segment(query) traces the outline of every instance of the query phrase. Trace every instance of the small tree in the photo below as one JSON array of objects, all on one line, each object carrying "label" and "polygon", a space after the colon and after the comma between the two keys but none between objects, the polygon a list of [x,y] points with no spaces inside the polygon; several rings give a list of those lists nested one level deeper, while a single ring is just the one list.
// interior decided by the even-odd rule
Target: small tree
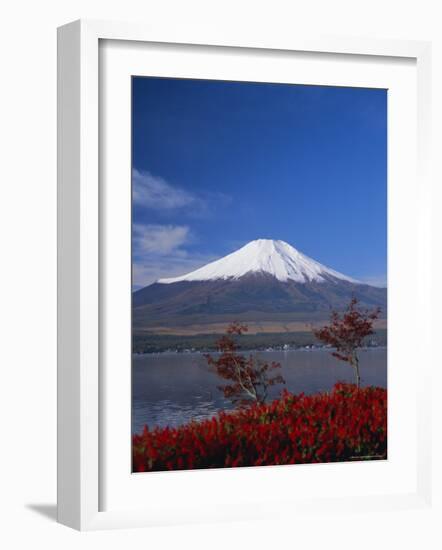
[{"label": "small tree", "polygon": [[335,357],[350,364],[354,370],[355,374],[357,387],[360,388],[360,379],[358,349],[362,346],[366,337],[374,333],[373,327],[373,323],[380,315],[380,307],[373,310],[362,310],[358,308],[358,299],[352,298],[350,304],[342,315],[335,311],[331,313],[330,324],[318,329],[313,330],[316,337],[321,341],[336,348],[331,354]]},{"label": "small tree", "polygon": [[217,358],[207,353],[206,358],[208,363],[222,379],[229,381],[226,385],[218,386],[219,390],[236,405],[242,407],[257,403],[264,403],[268,396],[269,388],[277,384],[285,384],[284,378],[279,374],[271,376],[271,372],[278,369],[282,366],[276,362],[269,363],[258,360],[251,354],[247,357],[238,353],[238,347],[233,336],[239,336],[248,331],[248,327],[236,322],[229,325],[226,332],[218,341],[217,346],[221,354]]}]

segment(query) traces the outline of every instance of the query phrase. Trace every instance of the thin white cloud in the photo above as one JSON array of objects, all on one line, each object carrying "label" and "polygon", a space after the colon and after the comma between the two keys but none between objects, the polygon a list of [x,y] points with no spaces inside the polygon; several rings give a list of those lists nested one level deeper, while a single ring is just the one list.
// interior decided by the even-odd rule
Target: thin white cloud
[{"label": "thin white cloud", "polygon": [[179,276],[191,272],[216,259],[214,256],[208,256],[200,255],[189,257],[180,255],[171,257],[153,257],[134,262],[132,271],[133,283],[133,289],[136,290],[151,284],[161,278]]},{"label": "thin white cloud", "polygon": [[[159,278],[179,276],[194,270],[215,259],[214,257],[189,252],[188,246],[194,242],[195,237],[188,225],[184,224],[150,224],[134,223],[132,237],[133,269],[133,288],[136,289],[152,283]],[[133,169],[132,176],[133,204],[139,208],[157,210],[157,216],[171,221],[171,213],[175,221],[178,213],[187,220],[211,215],[214,210],[229,204],[232,198],[222,193],[207,191],[197,194],[171,184],[163,178],[153,175],[149,172]]]},{"label": "thin white cloud", "polygon": [[363,283],[373,286],[382,288],[386,288],[387,286],[387,276],[385,275],[380,275],[378,276],[365,276],[357,277],[357,279]]},{"label": "thin white cloud", "polygon": [[133,168],[132,177],[133,203],[137,205],[156,210],[171,210],[191,206],[199,206],[201,209],[204,205],[204,201],[200,198],[189,192],[181,188],[172,185],[162,178],[154,175],[146,171],[140,171]]},{"label": "thin white cloud", "polygon": [[134,254],[139,255],[158,255],[162,256],[174,253],[185,254],[181,247],[191,241],[191,234],[188,226],[174,225],[166,225],[152,224],[148,225],[134,224],[133,229],[133,246]]},{"label": "thin white cloud", "polygon": [[216,259],[212,256],[195,253],[190,254],[186,248],[194,239],[189,227],[185,225],[168,225],[152,224],[148,225],[134,224],[132,244],[133,252],[133,264],[132,274],[134,290],[151,284],[160,278],[179,276],[194,270]]}]

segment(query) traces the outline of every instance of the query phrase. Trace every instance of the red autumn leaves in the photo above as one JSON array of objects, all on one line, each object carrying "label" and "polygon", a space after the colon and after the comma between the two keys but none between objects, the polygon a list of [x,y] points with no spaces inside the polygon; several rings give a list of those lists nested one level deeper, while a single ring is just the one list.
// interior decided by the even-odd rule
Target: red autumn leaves
[{"label": "red autumn leaves", "polygon": [[281,364],[274,362],[268,363],[250,355],[239,354],[235,337],[247,332],[247,327],[238,323],[232,323],[217,343],[219,355],[206,355],[207,363],[225,384],[217,388],[238,407],[235,412],[221,413],[209,420],[191,423],[177,428],[145,428],[143,433],[133,437],[133,472],[139,472],[246,466],[271,465],[385,459],[387,455],[387,390],[370,386],[361,390],[358,351],[364,345],[366,337],[374,333],[372,324],[379,316],[381,310],[365,311],[358,309],[358,302],[355,297],[343,313],[332,312],[329,324],[313,331],[319,340],[332,347],[331,354],[352,366],[355,373],[356,385],[337,383],[331,392],[307,396],[303,394],[297,395],[284,391],[279,399],[267,404],[269,387],[286,382],[278,372]]},{"label": "red autumn leaves", "polygon": [[291,394],[285,390],[281,398],[268,404],[256,403],[232,413],[221,413],[212,419],[201,422],[193,422],[178,428],[157,428],[150,430],[146,427],[143,433],[133,437],[133,472],[267,465],[329,462],[374,459],[385,459],[387,455],[387,390],[371,387],[360,389],[354,385],[338,383],[331,392],[309,396]]},{"label": "red autumn leaves", "polygon": [[226,334],[216,342],[221,355],[215,357],[209,354],[205,356],[209,366],[213,368],[217,375],[228,383],[217,388],[238,407],[244,407],[256,403],[265,403],[267,399],[269,388],[277,384],[285,384],[284,378],[279,374],[272,374],[282,367],[277,361],[269,363],[258,359],[251,354],[247,356],[238,353],[238,348],[233,336],[239,336],[248,331],[248,327],[239,323],[231,323],[227,329]]},{"label": "red autumn leaves", "polygon": [[380,315],[380,307],[373,310],[361,310],[358,306],[358,299],[352,298],[349,305],[342,315],[335,311],[331,313],[330,324],[313,331],[317,339],[334,348],[332,355],[338,359],[348,363],[353,368],[355,373],[356,384],[359,388],[361,379],[359,369],[359,362],[358,349],[362,347],[366,338],[374,333],[373,327],[373,323]]}]

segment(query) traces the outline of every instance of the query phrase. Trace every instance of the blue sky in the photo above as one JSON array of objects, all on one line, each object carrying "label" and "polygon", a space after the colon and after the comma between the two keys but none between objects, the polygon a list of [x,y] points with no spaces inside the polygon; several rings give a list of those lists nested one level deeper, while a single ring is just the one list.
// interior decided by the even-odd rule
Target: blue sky
[{"label": "blue sky", "polygon": [[387,90],[133,77],[133,262],[134,288],[139,288],[161,277],[170,277],[183,274],[235,250],[254,238],[283,239],[314,259],[341,272],[373,284],[386,284],[387,212]]}]

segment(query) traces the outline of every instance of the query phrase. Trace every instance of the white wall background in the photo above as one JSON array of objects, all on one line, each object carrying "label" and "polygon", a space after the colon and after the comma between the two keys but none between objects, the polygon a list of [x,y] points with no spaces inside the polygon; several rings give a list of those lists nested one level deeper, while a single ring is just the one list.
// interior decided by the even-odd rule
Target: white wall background
[{"label": "white wall background", "polygon": [[[0,415],[1,422],[0,545],[5,548],[38,547],[54,548],[139,547],[164,549],[175,548],[266,548],[270,547],[335,548],[440,548],[442,535],[436,520],[442,516],[440,508],[419,512],[407,511],[368,517],[361,515],[293,518],[291,525],[282,525],[276,522],[223,525],[79,534],[55,523],[56,433],[56,34],[56,27],[79,17],[143,21],[153,26],[182,25],[192,27],[249,29],[270,36],[298,32],[376,36],[392,38],[434,40],[434,155],[440,159],[442,111],[442,19],[437,0],[312,0],[308,2],[274,0],[266,2],[243,0],[230,1],[176,0],[71,0],[49,1],[16,0],[2,5],[1,45],[0,126],[1,151],[0,248]],[[435,280],[442,281],[441,244],[442,227],[439,214],[434,220]],[[434,384],[435,420],[433,428],[436,452],[441,450],[441,403],[437,399],[438,385]],[[434,344],[438,343],[437,329],[440,322],[441,294],[439,289],[434,297]],[[442,208],[442,179],[439,165],[435,177],[440,183],[435,204],[435,213]],[[440,506],[441,479],[436,462],[434,478],[438,489],[436,506]],[[441,380],[435,364],[435,375]]]}]

